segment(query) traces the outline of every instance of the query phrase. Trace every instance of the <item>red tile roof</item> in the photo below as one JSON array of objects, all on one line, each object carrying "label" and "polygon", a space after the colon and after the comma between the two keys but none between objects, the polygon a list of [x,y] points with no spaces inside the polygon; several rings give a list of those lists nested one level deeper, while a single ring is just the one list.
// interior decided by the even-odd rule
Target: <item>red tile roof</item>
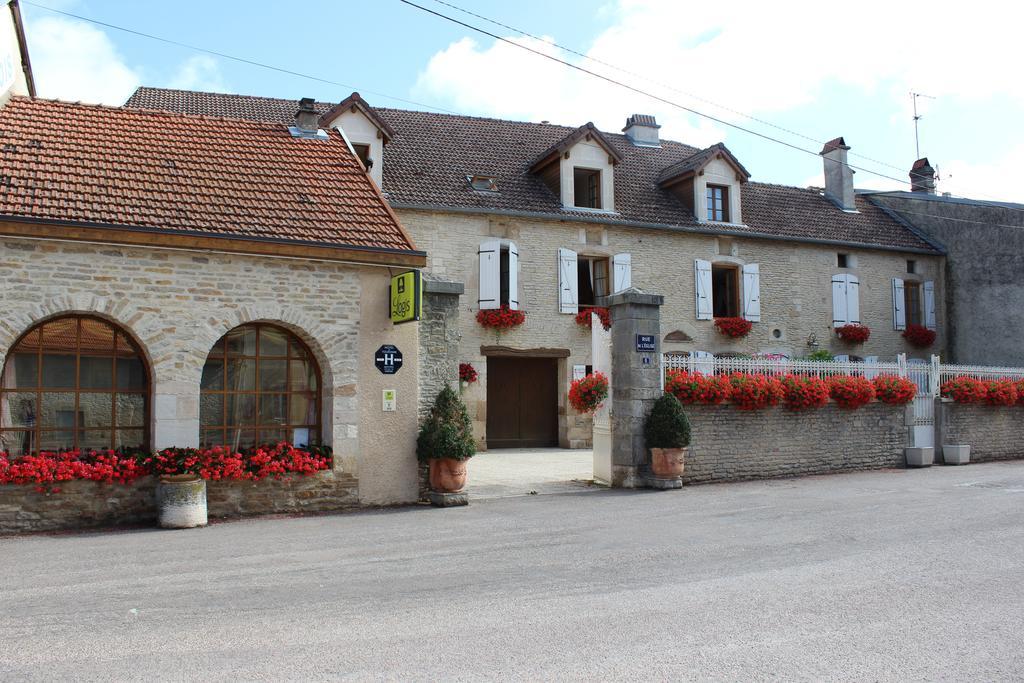
[{"label": "red tile roof", "polygon": [[0,110],[0,217],[153,229],[197,235],[279,241],[308,245],[413,252],[416,247],[336,130],[325,140],[294,138],[284,124],[107,107],[16,97]]}]

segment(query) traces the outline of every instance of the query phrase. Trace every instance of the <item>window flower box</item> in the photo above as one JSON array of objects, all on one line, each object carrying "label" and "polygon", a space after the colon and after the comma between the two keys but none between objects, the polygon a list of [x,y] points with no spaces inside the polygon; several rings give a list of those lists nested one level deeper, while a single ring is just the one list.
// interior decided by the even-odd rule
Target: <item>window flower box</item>
[{"label": "window flower box", "polygon": [[715,319],[715,327],[721,334],[734,339],[746,337],[751,331],[753,326],[750,321],[740,317],[724,317]]},{"label": "window flower box", "polygon": [[609,308],[604,307],[588,307],[579,311],[575,317],[576,323],[582,327],[591,328],[592,324],[592,313],[596,313],[600,319],[604,329],[609,330],[612,324]]},{"label": "window flower box", "polygon": [[907,325],[902,335],[910,345],[916,348],[926,348],[930,347],[934,344],[936,337],[936,332],[921,325],[911,323]]},{"label": "window flower box", "polygon": [[460,382],[467,386],[477,381],[478,379],[478,373],[471,363],[460,363],[459,368],[459,374]]},{"label": "window flower box", "polygon": [[851,344],[863,344],[869,339],[871,331],[869,327],[859,324],[847,324],[836,328],[835,332],[840,339]]},{"label": "window flower box", "polygon": [[525,321],[526,316],[525,311],[509,309],[508,305],[504,305],[497,309],[482,309],[478,312],[476,317],[477,321],[482,327],[496,330],[499,334],[505,331],[514,329],[522,325]]},{"label": "window flower box", "polygon": [[595,372],[580,379],[574,380],[571,385],[569,393],[569,403],[577,411],[585,414],[594,412],[601,407],[609,392],[609,383],[606,375],[600,372]]}]

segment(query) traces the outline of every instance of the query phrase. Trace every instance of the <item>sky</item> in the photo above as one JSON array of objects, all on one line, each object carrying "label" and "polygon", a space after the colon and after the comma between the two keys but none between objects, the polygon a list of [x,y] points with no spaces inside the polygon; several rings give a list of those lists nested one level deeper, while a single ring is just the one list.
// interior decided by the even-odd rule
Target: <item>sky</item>
[{"label": "sky", "polygon": [[[1018,72],[1024,60],[1018,29],[1024,10],[1006,2],[767,2],[696,3],[689,0],[522,0],[512,3],[489,0],[414,0],[418,4],[513,41],[504,43],[396,0],[338,0],[315,4],[225,0],[154,2],[131,0],[21,0],[37,89],[43,97],[119,105],[140,85],[337,102],[357,89],[371,105],[443,111],[577,126],[592,120],[601,130],[618,133],[631,113],[653,114],[661,125],[660,136],[698,146],[724,142],[758,181],[803,186],[823,184],[819,153],[823,141],[842,135],[848,144],[857,188],[909,189],[907,175],[916,156],[911,91],[919,92],[920,150],[940,172],[939,191],[981,199],[1024,201],[1018,182],[1024,163],[1024,83]],[[294,72],[273,71],[54,13],[43,6]],[[517,44],[623,82],[643,93],[622,88],[525,50]],[[784,141],[786,146],[735,127]]]}]

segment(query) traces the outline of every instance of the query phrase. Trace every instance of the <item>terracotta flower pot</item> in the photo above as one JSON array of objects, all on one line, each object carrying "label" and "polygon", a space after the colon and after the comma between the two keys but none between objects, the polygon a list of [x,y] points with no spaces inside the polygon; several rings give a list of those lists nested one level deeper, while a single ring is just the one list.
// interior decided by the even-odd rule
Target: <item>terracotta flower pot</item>
[{"label": "terracotta flower pot", "polygon": [[449,458],[430,458],[429,463],[429,482],[432,489],[437,492],[444,493],[455,493],[460,491],[465,487],[467,476],[466,462]]},{"label": "terracotta flower pot", "polygon": [[672,478],[682,476],[684,469],[685,457],[688,449],[684,448],[663,449],[661,448],[651,448],[651,468],[654,475],[660,478]]}]

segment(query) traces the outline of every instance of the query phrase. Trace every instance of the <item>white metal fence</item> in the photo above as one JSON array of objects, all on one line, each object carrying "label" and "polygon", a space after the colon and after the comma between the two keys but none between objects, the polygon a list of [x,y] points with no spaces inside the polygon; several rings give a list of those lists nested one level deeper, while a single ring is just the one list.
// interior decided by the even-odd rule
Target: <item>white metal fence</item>
[{"label": "white metal fence", "polygon": [[1017,380],[1024,379],[1024,368],[1001,367],[991,366],[953,365],[942,364],[940,368],[940,384],[957,376],[967,376],[982,380],[1005,378]]}]

